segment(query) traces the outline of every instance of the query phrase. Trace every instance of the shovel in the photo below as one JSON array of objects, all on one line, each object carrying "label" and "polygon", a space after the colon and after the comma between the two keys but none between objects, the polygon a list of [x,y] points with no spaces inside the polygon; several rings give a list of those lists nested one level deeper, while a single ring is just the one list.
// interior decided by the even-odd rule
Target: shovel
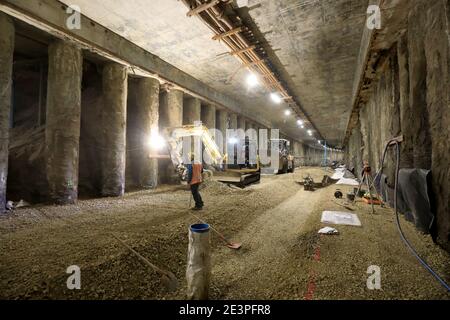
[{"label": "shovel", "polygon": [[[228,248],[235,250],[239,250],[242,246],[242,244],[240,243],[236,243],[232,242],[227,239],[218,231],[212,226],[208,224],[212,230],[218,235],[221,240],[225,243]],[[190,213],[191,215],[204,224],[207,224],[207,223],[195,215],[191,213]]]},{"label": "shovel", "polygon": [[136,256],[144,263],[151,268],[157,273],[161,275],[161,281],[168,292],[172,292],[177,290],[178,286],[178,281],[174,274],[171,272],[164,270],[160,269],[160,268],[153,264],[147,259],[141,255],[114,234],[111,235],[117,240],[125,247],[129,250]]},{"label": "shovel", "polygon": [[343,205],[338,203],[335,201],[333,201],[334,203],[346,209],[352,211],[356,211],[348,206]]}]

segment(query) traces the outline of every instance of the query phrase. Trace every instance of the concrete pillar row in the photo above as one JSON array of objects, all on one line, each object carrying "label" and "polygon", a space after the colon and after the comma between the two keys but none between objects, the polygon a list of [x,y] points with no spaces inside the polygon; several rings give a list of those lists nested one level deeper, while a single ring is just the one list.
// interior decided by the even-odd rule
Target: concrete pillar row
[{"label": "concrete pillar row", "polygon": [[230,114],[230,128],[236,130],[238,129],[238,118],[237,114]]},{"label": "concrete pillar row", "polygon": [[128,76],[127,67],[116,63],[109,63],[103,67],[103,87],[104,105],[102,111],[102,119],[103,147],[101,159],[102,163],[102,186],[101,190],[102,196],[109,197],[114,197],[121,196],[125,193],[126,145],[126,116],[128,88]]},{"label": "concrete pillar row", "polygon": [[223,151],[226,145],[227,145],[226,136],[227,129],[229,129],[228,122],[228,112],[224,110],[217,110],[216,117],[217,117],[216,128],[216,129],[222,133],[222,141],[219,141],[217,136],[216,139],[216,143],[218,144],[219,148],[222,147]]},{"label": "concrete pillar row", "polygon": [[237,117],[237,123],[238,121],[237,125],[238,129],[241,129],[245,131],[246,129],[246,122],[244,117],[240,116]]},{"label": "concrete pillar row", "polygon": [[[208,128],[208,129],[212,130],[216,128],[216,110],[215,106],[208,104],[202,106],[201,111],[201,121],[204,123],[202,124]],[[215,139],[214,135],[212,138]]]},{"label": "concrete pillar row", "polygon": [[[181,127],[183,124],[183,102],[184,94],[182,90],[172,89],[168,91],[163,91],[160,95],[160,130],[162,131],[166,128],[172,128]],[[159,166],[160,181],[163,183],[176,184],[179,180],[179,179],[172,162],[169,160],[161,160]]]},{"label": "concrete pillar row", "polygon": [[140,162],[139,181],[140,185],[145,188],[156,188],[158,184],[158,159],[149,159],[149,154],[153,151],[149,148],[145,148],[148,144],[148,140],[152,135],[159,133],[159,104],[160,84],[157,79],[147,78],[143,78],[138,80],[136,96],[136,102],[138,110],[140,125],[143,140],[141,144],[143,147],[139,153]]},{"label": "concrete pillar row", "polygon": [[12,83],[13,58],[15,38],[15,29],[14,24],[11,18],[0,12],[0,96],[0,213],[4,212],[6,205],[6,196],[8,167],[9,145],[9,132],[11,105]]},{"label": "concrete pillar row", "polygon": [[183,101],[184,95],[183,91],[175,89],[171,89],[170,91],[163,91],[160,95],[160,127],[165,128],[170,128],[179,127],[183,125]]},{"label": "concrete pillar row", "polygon": [[81,114],[81,88],[83,59],[81,49],[66,41],[57,41],[50,44],[49,49],[48,85],[47,96],[45,140],[46,150],[46,173],[49,190],[49,196],[51,201],[58,204],[71,204],[76,202],[78,195],[79,149]]},{"label": "concrete pillar row", "polygon": [[201,101],[197,98],[193,98],[189,97],[189,98],[184,99],[183,114],[183,124],[186,125],[192,125],[199,121],[201,121]]}]

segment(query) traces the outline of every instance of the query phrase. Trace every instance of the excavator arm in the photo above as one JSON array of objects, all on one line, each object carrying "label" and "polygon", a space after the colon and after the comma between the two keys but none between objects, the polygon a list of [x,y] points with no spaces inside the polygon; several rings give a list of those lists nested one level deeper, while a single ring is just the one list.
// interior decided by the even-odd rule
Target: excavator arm
[{"label": "excavator arm", "polygon": [[183,153],[183,139],[187,137],[191,137],[193,138],[197,137],[201,140],[210,159],[214,165],[218,165],[222,164],[225,157],[221,153],[217,145],[206,127],[202,125],[186,125],[186,126],[175,128],[167,128],[165,131],[165,136],[168,146],[170,155],[173,162],[175,166],[183,165],[182,151]]},{"label": "excavator arm", "polygon": [[[206,153],[210,159],[210,164],[213,168],[214,172],[207,170],[208,173],[212,174],[214,180],[226,183],[233,184],[243,187],[251,183],[260,181],[260,166],[258,161],[256,168],[229,169],[226,164],[227,155],[223,155],[210,133],[207,127],[200,125],[187,125],[182,127],[172,128],[166,128],[163,133],[163,136],[166,141],[168,152],[172,162],[182,180],[184,180],[186,173],[186,169],[184,165],[183,152],[183,139],[187,137],[198,137],[203,144]],[[153,158],[162,158],[159,156],[150,156]]]}]

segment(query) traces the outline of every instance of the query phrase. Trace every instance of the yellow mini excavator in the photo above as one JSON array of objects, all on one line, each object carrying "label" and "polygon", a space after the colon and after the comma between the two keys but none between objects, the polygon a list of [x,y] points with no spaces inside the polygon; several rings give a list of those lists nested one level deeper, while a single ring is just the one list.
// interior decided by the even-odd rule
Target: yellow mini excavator
[{"label": "yellow mini excavator", "polygon": [[[164,129],[162,136],[165,141],[166,154],[150,155],[151,158],[170,158],[182,182],[186,180],[186,169],[185,164],[189,159],[183,159],[183,146],[185,138],[191,137],[191,144],[195,141],[201,141],[200,148],[205,151],[204,155],[209,157],[208,161],[203,160],[207,178],[209,178],[223,183],[237,186],[243,188],[251,184],[259,182],[261,178],[261,173],[259,159],[257,156],[251,159],[251,155],[256,154],[256,148],[250,152],[252,147],[255,148],[256,142],[250,141],[248,137],[240,140],[236,139],[228,142],[227,150],[234,150],[234,161],[229,161],[228,154],[223,155],[210,133],[207,127],[201,124],[196,124]],[[241,151],[241,159],[242,164],[238,164],[238,155]]]}]

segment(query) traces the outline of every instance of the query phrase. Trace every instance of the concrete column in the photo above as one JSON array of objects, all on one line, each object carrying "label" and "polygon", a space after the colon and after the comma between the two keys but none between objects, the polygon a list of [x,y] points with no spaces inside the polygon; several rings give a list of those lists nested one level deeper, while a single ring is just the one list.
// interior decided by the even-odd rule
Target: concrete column
[{"label": "concrete column", "polygon": [[11,18],[0,12],[0,98],[0,213],[5,210],[6,202],[6,195],[8,168],[9,142],[9,135],[10,119],[11,105],[12,83],[13,56],[14,50],[15,30],[13,22]]},{"label": "concrete column", "polygon": [[228,128],[228,114],[229,113],[224,110],[217,110],[216,117],[217,117],[216,128],[218,130],[222,133],[222,137],[223,139],[221,142],[217,140],[216,136],[216,141],[219,147],[222,145],[223,150],[224,150],[227,144],[226,137],[226,132]]},{"label": "concrete column", "polygon": [[[173,89],[171,90],[162,92],[160,96],[160,129],[169,128],[179,127],[183,125],[183,92],[179,90]],[[179,179],[176,172],[172,162],[169,160],[160,161],[160,179],[162,183],[168,183],[173,184],[177,183]]]},{"label": "concrete column", "polygon": [[160,96],[160,127],[164,128],[167,127],[179,127],[183,125],[183,92],[180,90],[171,89],[173,90],[162,92]]},{"label": "concrete column", "polygon": [[[257,128],[255,124],[255,123],[248,121],[246,123],[246,132],[248,137],[249,135],[250,140],[257,142],[258,138]],[[251,132],[247,132],[248,130],[252,130]]]},{"label": "concrete column", "polygon": [[77,201],[78,195],[79,147],[81,115],[81,92],[82,66],[83,60],[81,50],[70,43],[62,41],[57,41],[49,45],[49,57],[47,103],[46,126],[45,132],[47,168],[47,178],[50,200],[58,204],[71,204]]},{"label": "concrete column", "polygon": [[197,98],[193,98],[189,97],[189,98],[184,99],[183,114],[183,124],[186,125],[192,125],[196,122],[201,120],[201,101]]},{"label": "concrete column", "polygon": [[241,129],[245,131],[246,130],[246,126],[245,122],[246,124],[245,118],[241,117],[243,116],[239,116],[237,117],[238,125],[237,123],[238,129]]},{"label": "concrete column", "polygon": [[[203,105],[201,109],[201,120],[206,127],[211,130],[216,128],[216,109],[214,106],[207,104],[209,105]],[[215,137],[213,134],[212,138],[215,139]]]},{"label": "concrete column", "polygon": [[122,196],[125,191],[126,134],[126,112],[127,108],[128,80],[127,67],[114,63],[109,63],[103,67],[103,94],[104,104],[102,112],[103,141],[102,166],[102,196],[109,197]]},{"label": "concrete column", "polygon": [[236,130],[238,129],[238,118],[237,114],[230,114],[230,128]]},{"label": "concrete column", "polygon": [[140,163],[139,176],[139,182],[142,187],[149,188],[156,188],[158,184],[158,159],[149,159],[149,154],[153,151],[149,148],[146,148],[149,139],[152,135],[152,133],[159,133],[159,102],[160,84],[158,80],[150,78],[143,78],[138,81],[136,92],[136,99],[137,111],[139,118],[139,122],[140,131],[142,134],[142,140],[141,144],[142,148],[139,152]]}]

